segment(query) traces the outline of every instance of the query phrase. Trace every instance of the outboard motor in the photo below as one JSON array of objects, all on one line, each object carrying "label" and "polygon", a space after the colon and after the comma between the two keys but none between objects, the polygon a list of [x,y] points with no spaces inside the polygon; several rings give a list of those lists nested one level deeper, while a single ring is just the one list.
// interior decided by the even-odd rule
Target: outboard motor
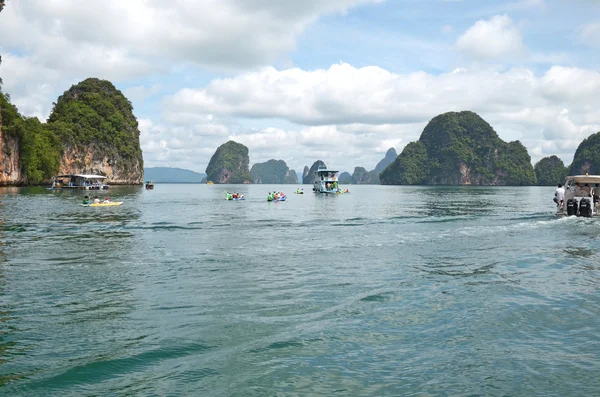
[{"label": "outboard motor", "polygon": [[567,215],[570,216],[577,215],[578,205],[577,200],[573,199],[569,199],[567,202]]},{"label": "outboard motor", "polygon": [[579,204],[579,216],[584,217],[591,217],[592,215],[592,210],[591,203],[589,199],[582,199]]}]

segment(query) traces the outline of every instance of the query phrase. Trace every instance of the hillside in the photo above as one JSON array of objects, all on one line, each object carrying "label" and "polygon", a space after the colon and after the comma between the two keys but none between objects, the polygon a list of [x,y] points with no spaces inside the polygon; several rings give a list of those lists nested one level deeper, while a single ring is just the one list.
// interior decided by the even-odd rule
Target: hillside
[{"label": "hillside", "polygon": [[48,119],[48,127],[56,136],[62,144],[62,155],[59,173],[85,173],[106,175],[110,184],[141,184],[143,180],[143,159],[140,144],[138,124],[130,102],[111,82],[94,78],[89,78],[73,86],[58,98]]},{"label": "hillside", "polygon": [[564,181],[568,171],[561,159],[556,156],[550,156],[542,159],[537,163],[535,164],[534,169],[536,174],[537,184],[540,186],[551,186],[556,185]]},{"label": "hillside", "polygon": [[573,161],[569,169],[569,175],[578,175],[587,173],[592,174],[600,174],[600,132],[591,135],[582,142],[578,147],[575,153]]},{"label": "hillside", "polygon": [[380,174],[381,184],[466,185],[534,185],[536,180],[530,157],[525,147],[518,141],[508,143],[501,140],[491,126],[477,114],[467,111],[446,113],[433,118],[425,128],[418,141],[408,144],[394,162]]},{"label": "hillside", "polygon": [[265,184],[297,184],[298,182],[296,171],[289,169],[285,161],[272,159],[262,163],[257,163],[253,165],[250,171],[251,176],[254,183]]},{"label": "hillside", "polygon": [[207,181],[211,181],[216,184],[230,184],[251,183],[252,179],[249,170],[249,153],[247,147],[239,143],[233,141],[229,141],[224,144],[219,146],[211,158],[206,170],[207,177]]}]

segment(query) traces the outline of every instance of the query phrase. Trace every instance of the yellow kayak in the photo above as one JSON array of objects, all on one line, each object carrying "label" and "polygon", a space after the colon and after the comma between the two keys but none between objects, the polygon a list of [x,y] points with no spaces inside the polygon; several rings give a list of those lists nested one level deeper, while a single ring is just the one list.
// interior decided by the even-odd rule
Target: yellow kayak
[{"label": "yellow kayak", "polygon": [[122,204],[124,202],[114,202],[102,203],[103,202],[99,203],[83,204],[82,205],[82,206],[95,207],[114,206],[118,206]]}]

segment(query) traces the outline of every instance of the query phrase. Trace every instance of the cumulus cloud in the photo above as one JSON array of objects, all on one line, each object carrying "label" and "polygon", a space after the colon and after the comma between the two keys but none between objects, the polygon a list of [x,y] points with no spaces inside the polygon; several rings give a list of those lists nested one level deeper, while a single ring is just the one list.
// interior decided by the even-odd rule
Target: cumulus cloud
[{"label": "cumulus cloud", "polygon": [[[568,67],[552,67],[540,76],[528,69],[519,68],[506,71],[457,69],[448,73],[437,75],[423,73],[396,74],[377,67],[358,68],[342,63],[324,69],[309,71],[297,69],[278,70],[270,68],[229,78],[217,79],[198,89],[183,89],[165,100],[163,111],[166,120],[192,122],[210,115],[223,119],[240,117],[249,118],[284,119],[292,123],[308,126],[291,130],[265,129],[240,135],[239,139],[256,149],[293,151],[292,147],[301,148],[307,159],[316,155],[322,143],[344,145],[342,152],[354,155],[367,151],[371,153],[364,163],[373,162],[384,150],[380,142],[398,142],[394,145],[399,149],[409,141],[417,139],[424,125],[437,114],[449,111],[472,110],[483,116],[506,139],[520,139],[532,150],[540,147],[540,154],[560,154],[567,159],[572,155],[572,141],[580,141],[600,126],[600,99],[596,94],[600,89],[600,72]],[[540,146],[543,140],[552,140],[561,152],[546,152],[551,146]]]},{"label": "cumulus cloud", "polygon": [[503,57],[522,57],[527,51],[522,39],[522,35],[511,19],[506,15],[498,15],[488,20],[479,20],[461,36],[459,38],[456,43],[457,49],[467,55],[475,59],[480,60],[497,59]]}]

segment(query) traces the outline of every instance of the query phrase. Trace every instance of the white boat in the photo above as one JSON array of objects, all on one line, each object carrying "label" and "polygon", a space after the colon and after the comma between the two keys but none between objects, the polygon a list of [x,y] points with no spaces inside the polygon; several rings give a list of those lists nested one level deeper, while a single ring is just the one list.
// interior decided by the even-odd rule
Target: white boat
[{"label": "white boat", "polygon": [[557,203],[557,207],[556,216],[567,216],[590,217],[598,216],[600,211],[600,175],[589,175],[568,176],[565,181],[564,186],[565,193],[563,202]]},{"label": "white boat", "polygon": [[327,168],[319,168],[315,173],[315,179],[313,183],[313,191],[317,193],[336,194],[340,191],[338,185],[339,171],[326,169]]},{"label": "white boat", "polygon": [[46,189],[51,190],[81,189],[85,190],[103,190],[108,189],[108,185],[104,183],[106,176],[89,174],[65,174],[63,175],[58,175],[52,178],[52,187]]}]

